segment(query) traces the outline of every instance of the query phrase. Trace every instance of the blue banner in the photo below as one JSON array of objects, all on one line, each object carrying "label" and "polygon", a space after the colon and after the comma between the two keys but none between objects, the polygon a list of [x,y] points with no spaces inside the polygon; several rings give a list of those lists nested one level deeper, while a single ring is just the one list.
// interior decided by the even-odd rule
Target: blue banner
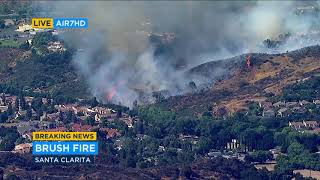
[{"label": "blue banner", "polygon": [[35,141],[33,142],[32,153],[34,155],[98,155],[98,142],[47,142],[41,142]]},{"label": "blue banner", "polygon": [[82,28],[87,29],[88,27],[88,18],[54,18],[54,24],[53,28],[55,29],[59,29],[64,28],[64,29],[69,28],[73,29],[74,28]]}]

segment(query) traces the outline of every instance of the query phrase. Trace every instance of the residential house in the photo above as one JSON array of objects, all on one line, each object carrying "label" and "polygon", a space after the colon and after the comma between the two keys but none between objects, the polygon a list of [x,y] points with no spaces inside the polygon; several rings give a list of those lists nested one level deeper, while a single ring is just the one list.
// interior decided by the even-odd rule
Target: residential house
[{"label": "residential house", "polygon": [[27,104],[30,105],[31,105],[32,102],[34,98],[35,97],[27,96],[25,97],[24,97]]},{"label": "residential house", "polygon": [[52,129],[56,127],[56,124],[54,122],[44,121],[40,121],[38,125],[40,130],[45,130]]},{"label": "residential house", "polygon": [[59,119],[60,115],[60,113],[59,112],[55,112],[57,113],[47,114],[46,115],[49,121],[57,121]]},{"label": "residential house", "polygon": [[260,103],[259,101],[259,106],[262,107],[262,108],[267,110],[272,109],[272,105],[273,106],[271,102],[268,102],[264,101]]},{"label": "residential house", "polygon": [[263,117],[274,117],[275,115],[275,111],[272,109],[268,109],[270,110],[264,110],[262,114]]},{"label": "residential house", "polygon": [[87,117],[88,116],[77,116],[77,118],[80,122],[84,122]]},{"label": "residential house", "polygon": [[92,110],[101,115],[112,114],[112,113],[116,113],[116,111],[108,108],[100,107],[96,107],[92,108]]},{"label": "residential house", "polygon": [[117,129],[111,128],[100,128],[99,130],[106,133],[107,135],[107,139],[116,137],[121,135]]},{"label": "residential house", "polygon": [[25,24],[21,24],[23,25],[19,25],[17,30],[15,31],[22,32],[26,32],[34,30],[33,29],[31,25]]},{"label": "residential house", "polygon": [[305,106],[309,104],[311,104],[311,102],[304,100],[300,101],[299,102],[300,107],[301,106]]},{"label": "residential house", "polygon": [[22,122],[18,123],[16,127],[17,127],[17,132],[18,130],[19,134],[23,136],[24,134],[29,133],[35,130],[38,130],[37,125],[38,127],[38,122],[36,121],[29,121],[27,122]]},{"label": "residential house", "polygon": [[27,20],[25,19],[18,19],[20,20],[16,20],[16,25],[20,25],[19,26],[23,25],[27,23]]},{"label": "residential house", "polygon": [[20,111],[16,111],[15,114],[15,119],[26,117],[27,111],[28,110],[18,110]]},{"label": "residential house", "polygon": [[92,131],[94,127],[90,125],[82,125],[81,128],[81,130],[87,132]]},{"label": "residential house", "polygon": [[218,157],[222,156],[222,153],[219,151],[215,151],[207,153],[208,157]]},{"label": "residential house", "polygon": [[50,51],[57,52],[61,52],[66,50],[66,47],[65,49],[63,45],[60,41],[57,41],[53,42],[49,42],[48,45],[47,49]]},{"label": "residential house", "polygon": [[319,125],[317,121],[303,121],[304,126],[308,128],[314,129],[318,127]]},{"label": "residential house", "polygon": [[132,128],[133,126],[133,119],[130,117],[127,117],[123,118],[118,119],[122,121],[129,127],[127,128]]},{"label": "residential house", "polygon": [[305,108],[298,106],[292,108],[292,112],[300,114],[306,113],[307,110]]},{"label": "residential house", "polygon": [[[17,96],[13,96],[9,94],[7,94],[1,93],[0,98],[0,105],[8,105],[10,102],[14,107],[15,103],[15,102],[17,98]],[[2,97],[4,96],[5,101],[4,102]]]},{"label": "residential house", "polygon": [[231,150],[238,149],[240,146],[240,142],[236,139],[232,139],[231,142],[228,142],[226,148]]},{"label": "residential house", "polygon": [[32,132],[29,132],[25,131],[24,134],[23,132],[21,136],[26,139],[31,140],[32,140]]},{"label": "residential house", "polygon": [[279,108],[277,115],[281,117],[284,117],[289,116],[290,112],[288,108],[281,108],[280,110]]},{"label": "residential house", "polygon": [[94,127],[90,125],[84,125],[76,123],[73,123],[71,127],[72,131],[79,132],[88,132],[92,131]]},{"label": "residential house", "polygon": [[96,114],[94,117],[96,122],[101,122],[102,119],[105,119],[109,121],[112,121],[117,118],[117,114],[115,113],[111,113],[113,114],[104,114],[106,115]]},{"label": "residential house", "polygon": [[283,107],[285,106],[285,102],[281,101],[279,101],[275,103],[274,102],[273,106],[278,108]]},{"label": "residential house", "polygon": [[19,33],[18,38],[22,39],[30,37],[26,34],[20,34]]},{"label": "residential house", "polygon": [[289,127],[294,128],[292,129],[298,130],[302,129],[304,126],[305,125],[301,122],[289,122]]},{"label": "residential house", "polygon": [[33,109],[31,109],[32,113],[32,117],[33,117],[37,116],[37,112]]},{"label": "residential house", "polygon": [[10,26],[14,26],[15,24],[15,23],[13,19],[4,19],[4,23],[6,27]]},{"label": "residential house", "polygon": [[123,141],[119,139],[117,139],[114,144],[115,146],[115,150],[116,148],[119,152],[121,150],[124,144],[124,141]]},{"label": "residential house", "polygon": [[0,111],[3,112],[7,111],[8,107],[8,106],[1,105],[0,107]]},{"label": "residential house", "polygon": [[271,152],[273,156],[273,159],[276,159],[281,153],[281,149],[279,148],[273,148],[275,149],[270,149],[269,152]]},{"label": "residential house", "polygon": [[49,99],[45,98],[42,98],[42,103],[46,105],[47,103],[48,105]]},{"label": "residential house", "polygon": [[298,105],[298,102],[286,102],[285,105],[286,108],[290,108],[294,107]]},{"label": "residential house", "polygon": [[22,144],[16,145],[13,152],[16,153],[23,154],[32,152],[31,151],[32,147],[32,143],[26,143]]},{"label": "residential house", "polygon": [[14,105],[15,107],[15,101],[16,103],[17,96],[12,96],[10,95],[6,97],[6,104],[7,104],[11,103],[13,107]]},{"label": "residential house", "polygon": [[158,149],[159,152],[164,152],[165,151],[165,147],[163,146],[159,146]]},{"label": "residential house", "polygon": [[73,106],[72,108],[75,114],[81,113],[85,115],[85,116],[89,116],[95,112],[88,107],[90,106]]},{"label": "residential house", "polygon": [[142,134],[137,134],[136,137],[136,139],[140,141],[148,137],[148,135]]},{"label": "residential house", "polygon": [[58,121],[59,117],[60,117],[60,113],[58,111],[57,113],[47,114],[45,111],[41,117],[40,116],[40,121]]},{"label": "residential house", "polygon": [[64,112],[73,111],[74,113],[74,107],[78,105],[76,104],[70,104],[66,105],[55,105],[54,107],[59,111]]},{"label": "residential house", "polygon": [[197,144],[199,139],[199,137],[198,136],[190,135],[186,135],[180,134],[179,137],[180,140],[185,141],[190,140],[192,144]]},{"label": "residential house", "polygon": [[320,100],[313,100],[313,103],[317,105],[320,105]]},{"label": "residential house", "polygon": [[55,30],[54,30],[50,33],[52,33],[52,35],[56,36],[54,35],[59,35],[59,31]]}]

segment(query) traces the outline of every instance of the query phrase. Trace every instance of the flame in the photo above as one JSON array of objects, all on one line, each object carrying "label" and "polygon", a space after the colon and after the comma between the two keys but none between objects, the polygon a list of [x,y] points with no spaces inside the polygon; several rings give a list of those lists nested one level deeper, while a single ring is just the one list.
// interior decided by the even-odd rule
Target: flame
[{"label": "flame", "polygon": [[251,56],[249,53],[246,57],[246,63],[248,68],[250,68],[251,64]]},{"label": "flame", "polygon": [[124,85],[125,83],[124,81],[120,81],[119,83],[112,87],[111,87],[109,91],[107,91],[106,96],[106,97],[108,101],[112,101],[113,99],[117,94],[119,86]]},{"label": "flame", "polygon": [[117,94],[117,92],[115,85],[114,88],[113,86],[109,92],[108,90],[106,97],[107,95],[107,100],[110,101],[114,98],[113,97]]}]

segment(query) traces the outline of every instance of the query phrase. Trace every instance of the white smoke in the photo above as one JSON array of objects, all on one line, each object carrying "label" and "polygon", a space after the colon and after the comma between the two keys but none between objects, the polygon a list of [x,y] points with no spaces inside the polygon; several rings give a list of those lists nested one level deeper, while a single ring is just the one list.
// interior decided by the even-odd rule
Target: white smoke
[{"label": "white smoke", "polygon": [[[168,90],[171,95],[185,93],[185,86],[191,80],[185,78],[183,72],[192,67],[205,62],[249,52],[275,52],[291,50],[320,42],[309,38],[302,40],[296,36],[290,39],[276,50],[269,50],[259,46],[264,39],[277,37],[281,33],[289,32],[292,34],[307,33],[315,27],[314,23],[319,23],[319,16],[298,16],[294,14],[296,7],[301,6],[297,1],[259,1],[255,2],[237,1],[233,2],[227,1],[208,2],[178,1],[156,1],[152,2],[142,1],[122,1],[118,2],[108,1],[82,1],[78,2],[70,1],[64,2],[58,1],[53,3],[55,11],[50,14],[55,17],[87,17],[89,21],[89,30],[69,33],[63,37],[66,42],[81,50],[74,55],[74,62],[79,71],[87,78],[92,94],[104,101],[110,100],[116,103],[120,102],[125,105],[131,106],[133,101],[137,99],[141,101],[141,92],[149,94],[155,91]],[[170,32],[175,34],[175,40],[166,50],[165,55],[155,55],[159,48],[152,43],[148,34]]]}]

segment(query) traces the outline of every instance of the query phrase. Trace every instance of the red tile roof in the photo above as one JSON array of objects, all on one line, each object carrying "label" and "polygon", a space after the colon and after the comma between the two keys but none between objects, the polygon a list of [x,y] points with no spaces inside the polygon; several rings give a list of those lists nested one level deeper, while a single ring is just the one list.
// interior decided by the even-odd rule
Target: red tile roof
[{"label": "red tile roof", "polygon": [[83,125],[76,123],[72,125],[72,130],[75,131],[81,132],[84,131],[92,131],[93,127],[94,126],[88,125]]},{"label": "red tile roof", "polygon": [[108,133],[107,134],[107,138],[112,138],[120,135],[120,134],[117,129],[109,128],[100,128],[100,131]]}]

